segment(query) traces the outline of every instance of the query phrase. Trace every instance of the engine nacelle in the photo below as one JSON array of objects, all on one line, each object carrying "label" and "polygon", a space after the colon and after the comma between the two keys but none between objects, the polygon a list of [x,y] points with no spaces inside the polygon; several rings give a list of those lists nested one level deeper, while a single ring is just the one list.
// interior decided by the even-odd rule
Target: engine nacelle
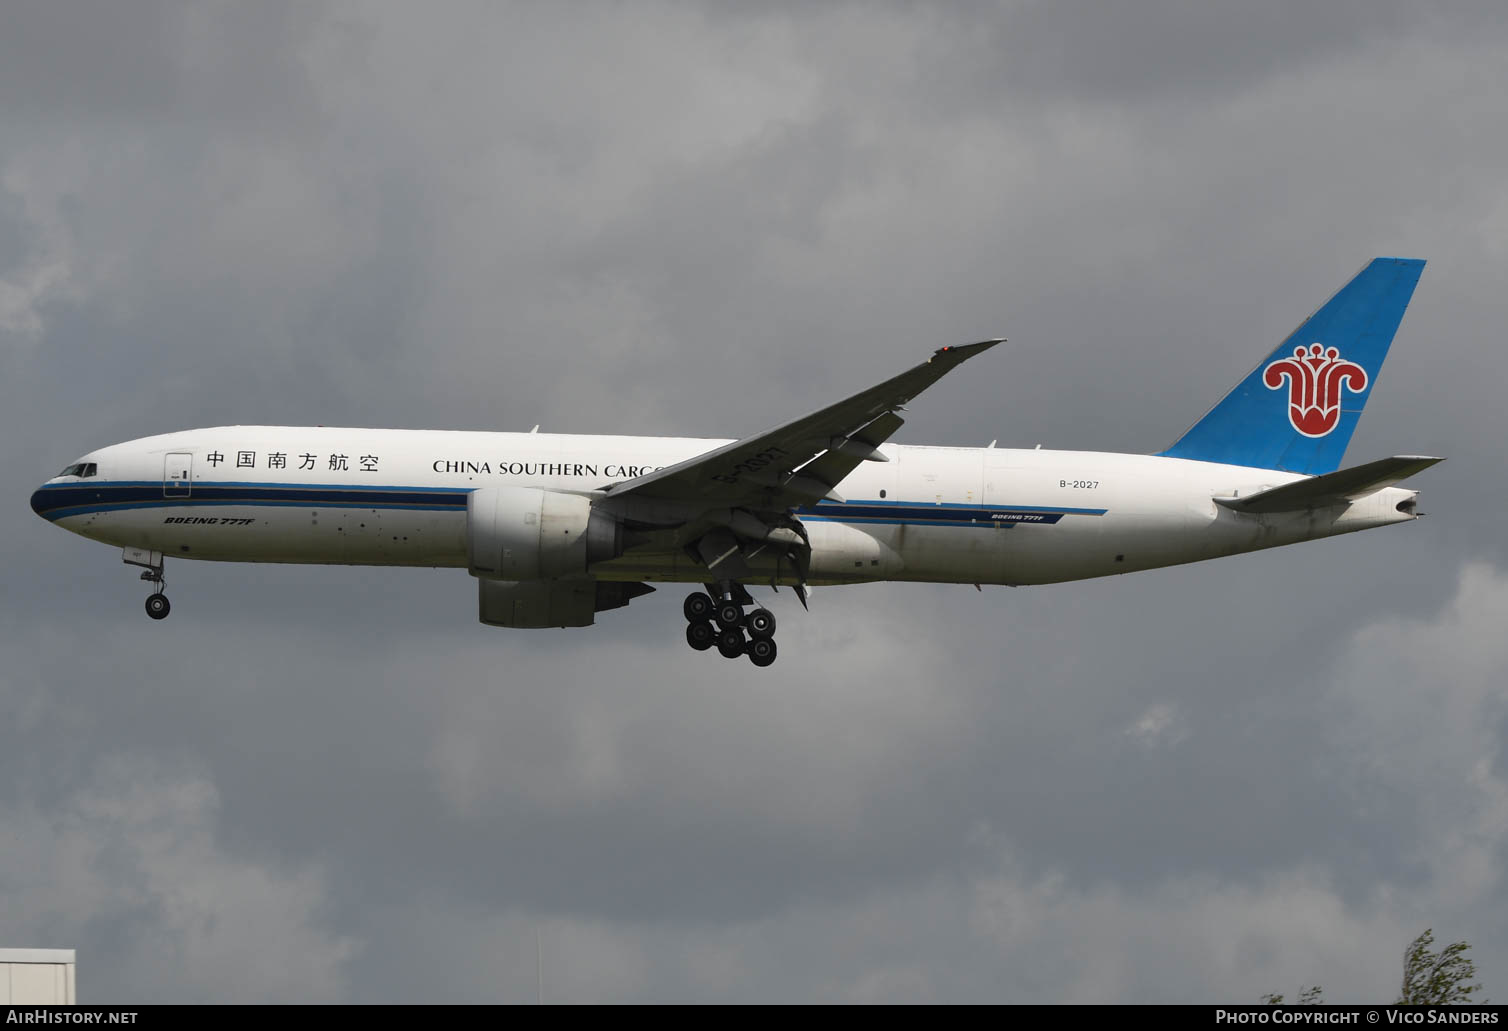
[{"label": "engine nacelle", "polygon": [[900,574],[905,566],[903,558],[894,549],[871,533],[851,525],[835,521],[813,520],[805,524],[811,547],[811,558],[808,574],[811,581],[817,583],[863,582],[892,578]]},{"label": "engine nacelle", "polygon": [[489,580],[478,580],[478,612],[480,622],[491,626],[513,628],[579,627],[593,625],[595,613],[627,605],[632,598],[654,591],[648,584],[633,582],[599,582],[589,578],[577,578],[514,583]]},{"label": "engine nacelle", "polygon": [[606,513],[594,509],[586,497],[533,488],[499,486],[477,489],[467,496],[467,552],[470,575],[487,580],[528,581],[585,575],[591,565],[623,554],[622,524]]}]

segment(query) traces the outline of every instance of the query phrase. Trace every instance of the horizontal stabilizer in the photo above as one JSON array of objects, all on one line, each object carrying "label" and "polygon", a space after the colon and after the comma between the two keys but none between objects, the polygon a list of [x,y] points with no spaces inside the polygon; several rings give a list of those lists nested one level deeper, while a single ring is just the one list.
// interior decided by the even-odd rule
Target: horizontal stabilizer
[{"label": "horizontal stabilizer", "polygon": [[1213,499],[1218,503],[1234,510],[1257,513],[1293,511],[1352,502],[1397,483],[1445,459],[1422,456],[1395,456],[1355,467],[1332,472],[1287,484],[1245,497],[1221,497]]}]

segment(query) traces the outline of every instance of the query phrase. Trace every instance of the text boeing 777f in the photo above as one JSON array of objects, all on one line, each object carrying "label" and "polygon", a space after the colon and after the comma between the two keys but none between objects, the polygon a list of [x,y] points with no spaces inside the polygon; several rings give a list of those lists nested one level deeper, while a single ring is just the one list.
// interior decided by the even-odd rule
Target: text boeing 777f
[{"label": "text boeing 777f", "polygon": [[1441,459],[1402,455],[1339,471],[1339,465],[1425,263],[1418,259],[1375,258],[1171,447],[1156,455],[895,445],[904,406],[944,374],[1001,341],[942,348],[917,367],[827,408],[742,440],[310,427],[229,426],[183,431],[115,444],[83,456],[31,495],[35,512],[77,534],[120,547],[154,587],[146,611],[159,620],[170,610],[162,588],[165,556],[220,561],[464,567],[478,580],[480,620],[494,626],[524,628],[590,626],[597,612],[625,605],[660,581],[704,584],[683,604],[689,644],[768,666],[776,657],[774,614],[751,606],[750,585],[789,586],[805,604],[807,587],[891,580],[1020,585],[1077,580],[1214,558],[1415,519],[1416,492],[1393,485]]}]

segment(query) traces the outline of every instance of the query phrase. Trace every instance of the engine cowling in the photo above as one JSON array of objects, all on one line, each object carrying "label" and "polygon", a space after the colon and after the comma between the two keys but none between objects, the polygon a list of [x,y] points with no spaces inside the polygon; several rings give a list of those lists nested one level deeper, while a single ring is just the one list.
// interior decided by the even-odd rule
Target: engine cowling
[{"label": "engine cowling", "polygon": [[491,626],[514,628],[583,627],[594,624],[596,612],[626,606],[631,599],[654,591],[648,584],[634,582],[600,582],[584,576],[566,579],[513,582],[478,580],[478,612],[480,622]]},{"label": "engine cowling", "polygon": [[525,581],[584,575],[592,564],[620,556],[624,550],[622,524],[607,514],[594,508],[586,497],[535,488],[496,486],[471,491],[467,500],[467,551],[469,572],[478,579]]}]

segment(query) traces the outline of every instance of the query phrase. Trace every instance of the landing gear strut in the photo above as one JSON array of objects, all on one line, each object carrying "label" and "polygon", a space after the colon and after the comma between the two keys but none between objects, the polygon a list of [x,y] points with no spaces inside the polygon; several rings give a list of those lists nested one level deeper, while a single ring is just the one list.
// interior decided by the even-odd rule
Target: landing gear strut
[{"label": "landing gear strut", "polygon": [[705,592],[694,592],[687,597],[683,605],[683,612],[688,622],[686,637],[688,644],[695,650],[706,651],[715,645],[721,655],[731,659],[745,654],[756,667],[767,667],[774,662],[778,651],[774,639],[776,620],[774,614],[763,608],[756,608],[746,614],[744,606],[753,602],[741,584],[730,581],[714,588],[720,600],[714,601],[713,595]]},{"label": "landing gear strut", "polygon": [[149,617],[155,620],[165,619],[171,611],[171,606],[169,600],[165,594],[165,580],[162,567],[158,566],[146,569],[141,573],[140,578],[154,585],[156,589],[146,600],[145,609]]}]

